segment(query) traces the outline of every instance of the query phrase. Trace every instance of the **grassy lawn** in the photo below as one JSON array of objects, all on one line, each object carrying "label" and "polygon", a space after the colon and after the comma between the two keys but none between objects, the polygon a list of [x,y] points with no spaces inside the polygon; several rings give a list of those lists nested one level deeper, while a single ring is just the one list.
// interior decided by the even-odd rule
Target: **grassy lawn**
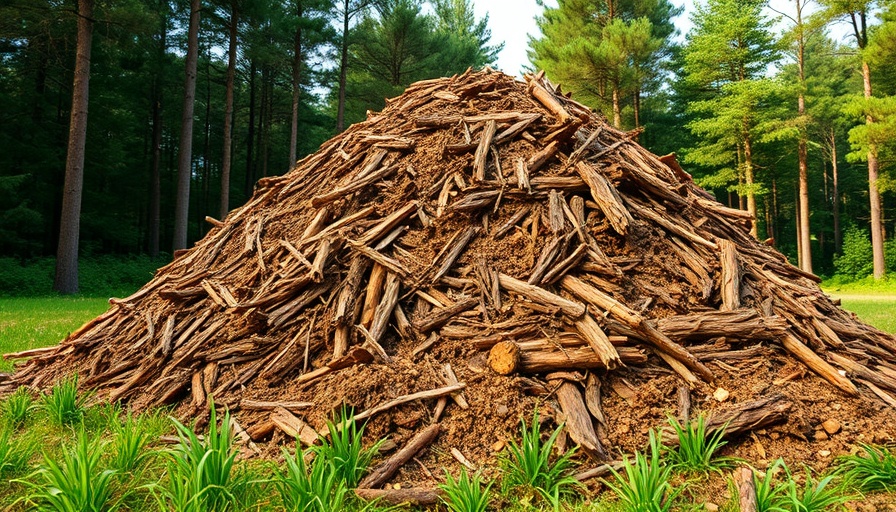
[{"label": "grassy lawn", "polygon": [[[99,315],[109,307],[106,298],[75,298],[43,297],[41,298],[0,298],[0,353],[5,354],[55,344],[89,320]],[[12,363],[0,359],[0,371],[9,371]]]}]

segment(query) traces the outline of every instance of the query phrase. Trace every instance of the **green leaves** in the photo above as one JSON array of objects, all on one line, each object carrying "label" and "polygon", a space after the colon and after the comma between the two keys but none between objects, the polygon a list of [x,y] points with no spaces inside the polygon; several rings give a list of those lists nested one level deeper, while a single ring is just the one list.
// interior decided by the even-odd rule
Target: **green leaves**
[{"label": "green leaves", "polygon": [[677,419],[670,415],[668,417],[668,422],[672,427],[678,439],[678,448],[670,448],[666,450],[674,468],[687,471],[702,472],[716,471],[721,472],[723,468],[730,467],[735,460],[726,457],[715,458],[716,452],[727,443],[723,439],[726,425],[707,435],[705,417],[701,414],[695,421],[682,425]]}]

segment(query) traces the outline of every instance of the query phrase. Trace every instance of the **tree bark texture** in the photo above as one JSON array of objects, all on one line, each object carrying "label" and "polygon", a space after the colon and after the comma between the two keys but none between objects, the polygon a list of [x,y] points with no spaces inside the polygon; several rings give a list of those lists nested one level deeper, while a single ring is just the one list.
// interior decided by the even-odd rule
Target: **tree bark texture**
[{"label": "tree bark texture", "polygon": [[84,162],[88,113],[90,67],[93,24],[93,0],[78,0],[78,32],[75,69],[73,83],[73,91],[61,216],[54,289],[62,294],[74,294],[78,292],[78,254],[80,215],[83,187]]},{"label": "tree bark texture", "polygon": [[181,132],[180,136],[174,233],[172,245],[173,250],[184,249],[187,245],[187,235],[191,177],[192,171],[192,155],[193,121],[198,54],[198,37],[200,18],[201,0],[191,0],[188,36],[188,44],[185,67],[185,82]]},{"label": "tree bark texture", "polygon": [[224,136],[222,151],[220,218],[224,219],[229,211],[230,180],[232,157],[232,127],[234,96],[234,85],[237,53],[239,12],[239,4],[235,1],[231,1],[231,16],[229,29],[228,67],[226,77]]}]

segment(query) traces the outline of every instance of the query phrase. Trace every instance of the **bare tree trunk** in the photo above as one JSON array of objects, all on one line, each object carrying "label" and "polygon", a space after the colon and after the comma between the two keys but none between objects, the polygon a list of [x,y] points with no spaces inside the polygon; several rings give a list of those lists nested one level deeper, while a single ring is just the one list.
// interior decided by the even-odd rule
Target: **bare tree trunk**
[{"label": "bare tree trunk", "polygon": [[62,203],[54,289],[62,294],[74,294],[78,292],[78,256],[80,216],[83,187],[83,178],[88,110],[90,69],[93,23],[93,0],[78,0],[78,30],[75,68],[64,186]]},{"label": "bare tree trunk", "polygon": [[747,190],[746,199],[747,197],[747,210],[755,219],[751,227],[751,235],[758,238],[758,222],[757,208],[754,187],[754,171],[752,163],[752,143],[748,133],[744,140],[744,155],[745,183]]},{"label": "bare tree trunk", "polygon": [[837,155],[835,130],[832,128],[830,132],[830,155],[832,167],[832,183],[833,205],[833,219],[834,237],[835,253],[841,254],[842,248],[842,238],[840,218],[840,207],[839,184]]},{"label": "bare tree trunk", "polygon": [[344,116],[346,96],[347,63],[348,55],[348,42],[349,24],[351,15],[350,6],[350,0],[343,0],[343,25],[341,46],[340,53],[340,65],[339,84],[337,114],[337,132],[342,132],[344,129]]},{"label": "bare tree trunk", "polygon": [[254,58],[250,62],[249,95],[249,112],[247,142],[247,149],[246,170],[244,184],[244,194],[246,198],[251,197],[254,180],[254,161],[255,123],[256,91],[255,84],[257,72],[257,67]]},{"label": "bare tree trunk", "polygon": [[612,95],[613,123],[614,127],[621,130],[621,112],[620,101],[619,88],[618,81],[614,80],[613,84]]},{"label": "bare tree trunk", "polygon": [[185,82],[181,132],[180,136],[177,189],[175,210],[174,235],[172,244],[173,250],[185,249],[187,245],[187,234],[190,191],[190,182],[192,171],[192,154],[193,120],[198,54],[198,37],[200,18],[201,0],[191,0],[190,15],[188,34],[188,44],[185,67]]},{"label": "bare tree trunk", "polygon": [[[289,166],[290,170],[296,163],[297,155],[298,112],[299,106],[301,79],[301,69],[303,64],[302,43],[302,32],[301,23],[299,23],[294,36],[294,50],[292,76],[292,114],[289,153]],[[301,0],[297,0],[297,17],[301,20],[303,16],[303,6]]]},{"label": "bare tree trunk", "polygon": [[[870,143],[867,157],[868,163],[869,193],[871,220],[871,230],[873,261],[873,275],[875,279],[882,279],[885,274],[885,263],[881,199],[880,191],[878,187],[879,167],[876,143]],[[870,70],[868,63],[863,60],[862,64],[864,95],[866,99],[871,98],[872,94]],[[875,122],[869,113],[866,117],[866,125],[870,125]]]},{"label": "bare tree trunk", "polygon": [[798,242],[801,256],[800,267],[804,271],[812,273],[810,217],[808,181],[807,133],[805,123],[805,104],[804,91],[805,83],[804,60],[804,44],[802,17],[802,5],[801,0],[795,0],[797,12],[796,18],[798,35],[797,44],[797,57],[799,86],[798,101],[799,137],[798,143],[799,193],[799,212],[800,226]]},{"label": "bare tree trunk", "polygon": [[231,16],[229,28],[228,65],[226,79],[224,133],[224,139],[222,149],[222,160],[220,202],[220,211],[219,216],[223,220],[229,211],[230,181],[232,154],[232,128],[235,72],[237,53],[237,46],[239,15],[239,6],[237,1],[231,1]]},{"label": "bare tree trunk", "polygon": [[161,176],[160,177],[162,122],[161,116],[162,106],[162,91],[158,79],[154,78],[152,97],[152,158],[150,182],[149,229],[149,255],[153,259],[158,257],[160,250],[159,238],[160,222]]}]

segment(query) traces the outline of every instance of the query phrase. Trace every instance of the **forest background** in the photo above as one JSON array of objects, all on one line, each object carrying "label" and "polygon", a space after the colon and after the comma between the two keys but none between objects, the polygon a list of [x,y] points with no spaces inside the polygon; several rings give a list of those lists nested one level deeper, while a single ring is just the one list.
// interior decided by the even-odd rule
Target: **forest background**
[{"label": "forest background", "polygon": [[[469,0],[5,0],[0,5],[0,295],[108,292],[140,286],[179,249],[189,247],[211,228],[205,217],[221,218],[248,199],[258,179],[281,174],[327,139],[382,107],[412,82],[495,64],[503,43],[491,39],[488,17],[477,17]],[[776,246],[801,268],[840,281],[883,278],[896,266],[896,2],[849,0],[787,1],[709,0],[695,4],[684,23],[681,7],[667,0],[564,0],[539,4],[538,33],[528,35],[530,68],[539,69],[656,154],[677,153],[680,164],[723,203],[756,215],[754,235]],[[514,4],[489,6],[494,18]]]}]

